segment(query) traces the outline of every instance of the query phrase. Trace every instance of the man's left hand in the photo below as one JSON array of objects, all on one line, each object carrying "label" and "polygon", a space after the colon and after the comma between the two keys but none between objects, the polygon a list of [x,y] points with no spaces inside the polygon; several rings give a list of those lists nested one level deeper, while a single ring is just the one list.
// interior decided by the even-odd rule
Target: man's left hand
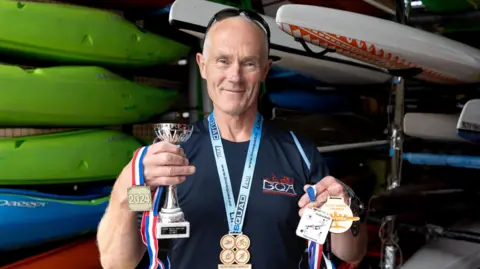
[{"label": "man's left hand", "polygon": [[301,216],[306,208],[310,208],[314,207],[318,208],[322,206],[327,200],[329,196],[336,196],[344,198],[344,201],[347,205],[349,199],[343,185],[338,182],[338,180],[331,176],[327,176],[319,181],[317,184],[313,185],[316,191],[315,201],[311,201],[307,192],[307,190],[311,185],[308,184],[304,186],[304,191],[306,192],[301,198],[298,203],[300,208],[299,215]]}]

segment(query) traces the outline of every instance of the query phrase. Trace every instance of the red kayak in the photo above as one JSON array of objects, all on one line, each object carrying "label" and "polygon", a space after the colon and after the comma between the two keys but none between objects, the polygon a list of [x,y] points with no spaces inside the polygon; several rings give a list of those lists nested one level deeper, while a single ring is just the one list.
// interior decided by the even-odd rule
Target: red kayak
[{"label": "red kayak", "polygon": [[0,269],[34,269],[57,268],[82,269],[102,269],[100,261],[95,237],[91,238],[81,239],[65,245],[63,245],[54,249],[37,255],[26,258],[17,262],[0,267]]},{"label": "red kayak", "polygon": [[[297,4],[313,5],[342,10],[373,16],[380,17],[384,17],[389,15],[387,12],[368,3],[362,0],[288,0],[291,2]],[[391,9],[395,10],[395,5],[393,0],[370,0],[387,7]]]}]

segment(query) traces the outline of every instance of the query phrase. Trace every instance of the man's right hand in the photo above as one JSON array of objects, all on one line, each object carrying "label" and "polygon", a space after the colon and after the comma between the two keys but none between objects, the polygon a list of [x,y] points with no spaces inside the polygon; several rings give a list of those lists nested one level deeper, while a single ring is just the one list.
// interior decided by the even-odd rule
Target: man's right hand
[{"label": "man's right hand", "polygon": [[162,142],[155,143],[148,148],[143,160],[145,181],[146,185],[154,187],[159,186],[175,185],[183,182],[186,178],[186,176],[191,175],[195,172],[195,167],[190,165],[188,160],[186,158],[183,149],[175,145],[165,141],[160,141]]}]

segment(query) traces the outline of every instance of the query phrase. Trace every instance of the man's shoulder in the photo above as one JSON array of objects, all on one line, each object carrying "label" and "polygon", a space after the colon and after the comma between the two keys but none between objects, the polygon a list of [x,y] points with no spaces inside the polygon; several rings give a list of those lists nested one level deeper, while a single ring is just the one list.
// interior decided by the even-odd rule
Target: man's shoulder
[{"label": "man's shoulder", "polygon": [[278,141],[281,145],[282,144],[290,145],[297,142],[301,145],[304,150],[307,151],[316,150],[316,147],[313,141],[306,136],[301,133],[292,131],[291,129],[287,128],[283,125],[278,124],[274,121],[269,120],[264,122],[267,129],[267,135]]}]

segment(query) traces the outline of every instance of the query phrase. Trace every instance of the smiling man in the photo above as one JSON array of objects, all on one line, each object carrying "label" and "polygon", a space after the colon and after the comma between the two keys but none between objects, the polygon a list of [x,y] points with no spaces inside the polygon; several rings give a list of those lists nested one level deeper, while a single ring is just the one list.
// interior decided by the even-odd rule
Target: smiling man
[{"label": "smiling man", "polygon": [[[149,147],[143,161],[146,184],[153,187],[177,184],[178,201],[191,228],[190,238],[170,239],[168,263],[164,267],[178,269],[204,269],[217,268],[221,261],[230,258],[221,247],[232,243],[230,234],[242,234],[242,245],[249,251],[243,251],[238,259],[244,258],[255,269],[288,269],[299,268],[307,241],[297,236],[295,232],[301,215],[307,207],[321,206],[329,195],[343,197],[348,203],[348,196],[342,184],[328,174],[325,164],[314,144],[287,131],[278,129],[270,122],[264,119],[257,110],[260,85],[265,80],[271,64],[268,58],[270,33],[267,24],[257,14],[229,9],[217,13],[207,29],[203,53],[196,56],[202,77],[207,81],[208,93],[214,105],[214,111],[209,117],[196,123],[191,138],[179,148],[167,142],[159,142]],[[128,164],[116,182],[109,207],[99,226],[98,239],[102,265],[108,269],[133,268],[139,264],[147,264],[152,260],[141,239],[136,214],[129,211],[127,204],[127,188],[131,186],[131,174],[132,164]],[[350,231],[332,235],[331,246],[334,255],[345,261],[360,261],[366,252],[366,232],[364,224],[356,237]],[[311,268],[317,263],[327,269],[329,261],[319,252],[318,259],[312,263]],[[305,193],[307,186],[314,186],[317,195],[311,200]]]}]

